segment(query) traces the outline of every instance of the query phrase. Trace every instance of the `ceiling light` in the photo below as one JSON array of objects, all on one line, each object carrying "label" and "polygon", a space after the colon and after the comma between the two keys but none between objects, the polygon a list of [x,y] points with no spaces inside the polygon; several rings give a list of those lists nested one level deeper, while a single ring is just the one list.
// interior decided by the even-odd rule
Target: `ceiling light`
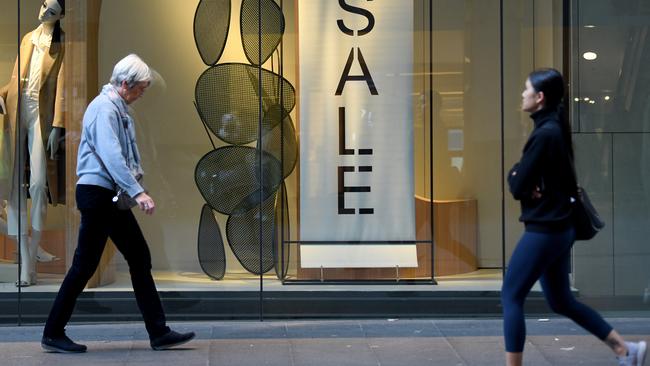
[{"label": "ceiling light", "polygon": [[610,96],[606,96],[603,98],[607,101],[611,100],[610,99]]},{"label": "ceiling light", "polygon": [[586,25],[584,25],[584,28],[594,28],[597,26],[590,24]]},{"label": "ceiling light", "polygon": [[591,104],[595,104],[595,101],[594,100],[590,100],[589,103]]},{"label": "ceiling light", "polygon": [[583,54],[583,58],[590,61],[595,60],[597,58],[597,54],[594,52],[588,51]]},{"label": "ceiling light", "polygon": [[585,97],[584,100],[585,101],[587,102],[591,99],[589,97]]},{"label": "ceiling light", "polygon": [[574,98],[575,103],[576,102],[579,102],[580,100],[580,98],[576,98],[578,97]]}]

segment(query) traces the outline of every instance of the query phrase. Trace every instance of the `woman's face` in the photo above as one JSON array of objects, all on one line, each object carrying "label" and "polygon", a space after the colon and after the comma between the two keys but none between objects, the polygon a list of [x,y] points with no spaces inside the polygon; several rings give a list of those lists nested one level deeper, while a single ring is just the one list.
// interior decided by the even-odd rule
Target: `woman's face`
[{"label": "woman's face", "polygon": [[525,84],[525,88],[522,94],[522,110],[526,112],[532,113],[541,109],[543,105],[543,93],[536,91],[533,87],[529,79],[527,79]]},{"label": "woman's face", "polygon": [[62,9],[60,5],[57,0],[44,0],[40,9],[38,18],[41,23],[50,24],[54,23],[62,18],[63,18]]}]

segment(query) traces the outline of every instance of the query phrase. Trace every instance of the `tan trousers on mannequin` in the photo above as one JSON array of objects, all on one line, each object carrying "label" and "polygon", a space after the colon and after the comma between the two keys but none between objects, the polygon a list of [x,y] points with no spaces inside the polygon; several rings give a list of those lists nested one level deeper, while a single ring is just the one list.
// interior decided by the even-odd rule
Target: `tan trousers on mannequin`
[{"label": "tan trousers on mannequin", "polygon": [[[21,104],[21,110],[19,128],[20,141],[17,141],[17,155],[15,161],[14,171],[22,174],[15,174],[13,185],[12,194],[7,204],[8,234],[16,237],[20,234],[21,264],[20,280],[29,284],[36,284],[36,262],[41,233],[44,226],[48,201],[46,180],[46,153],[42,138],[39,114],[38,97],[23,94]],[[23,175],[23,169],[27,157],[29,161],[30,171],[29,192],[31,200],[30,215],[32,232],[30,236],[27,235],[27,204],[26,195],[20,187]],[[27,145],[29,154],[26,158],[21,147]],[[21,229],[18,235],[18,215],[20,215]],[[18,213],[19,201],[21,209]]]}]

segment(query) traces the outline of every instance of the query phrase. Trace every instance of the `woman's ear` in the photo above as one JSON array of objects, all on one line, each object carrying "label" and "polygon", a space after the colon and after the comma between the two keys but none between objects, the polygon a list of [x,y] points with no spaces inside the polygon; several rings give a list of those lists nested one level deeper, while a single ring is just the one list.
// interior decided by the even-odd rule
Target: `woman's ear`
[{"label": "woman's ear", "polygon": [[543,106],[545,103],[545,96],[543,91],[541,91],[536,93],[536,97],[535,97],[538,104]]}]

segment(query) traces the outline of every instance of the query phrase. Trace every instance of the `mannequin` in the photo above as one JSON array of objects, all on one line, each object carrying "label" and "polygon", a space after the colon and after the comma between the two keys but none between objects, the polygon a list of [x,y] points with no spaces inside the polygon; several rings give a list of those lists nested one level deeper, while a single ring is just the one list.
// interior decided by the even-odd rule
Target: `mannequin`
[{"label": "mannequin", "polygon": [[[64,45],[60,21],[65,15],[65,0],[45,0],[40,9],[38,18],[41,25],[23,37],[20,48],[20,69],[17,60],[9,84],[0,89],[0,98],[4,101],[5,107],[1,133],[0,156],[6,174],[0,176],[0,199],[7,200],[7,230],[9,236],[16,238],[20,235],[21,263],[21,274],[16,286],[27,286],[36,284],[36,260],[49,261],[58,259],[40,248],[41,233],[44,227],[48,198],[52,204],[65,203],[65,198],[57,190],[63,187],[57,180],[65,175],[57,163],[59,146],[64,133],[63,88],[63,67]],[[29,195],[31,199],[30,218],[31,230],[28,229],[25,168],[29,167]],[[18,214],[21,223],[18,231]]]}]

